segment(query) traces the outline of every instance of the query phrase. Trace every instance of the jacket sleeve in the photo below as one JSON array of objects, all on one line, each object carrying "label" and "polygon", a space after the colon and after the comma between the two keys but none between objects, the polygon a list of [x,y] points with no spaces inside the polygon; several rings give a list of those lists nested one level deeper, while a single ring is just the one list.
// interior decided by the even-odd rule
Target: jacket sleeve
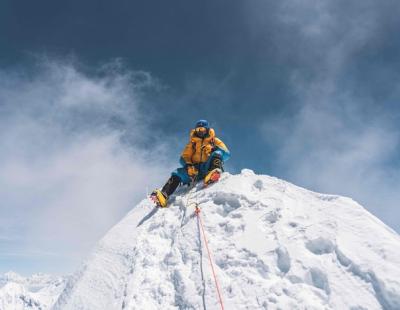
[{"label": "jacket sleeve", "polygon": [[217,150],[221,154],[223,162],[229,159],[231,155],[229,150],[225,144],[224,145],[223,141],[216,137],[215,138],[215,146]]},{"label": "jacket sleeve", "polygon": [[183,164],[192,164],[193,149],[191,141],[189,141],[187,145],[185,147],[183,151],[182,150],[181,158],[180,162]]}]

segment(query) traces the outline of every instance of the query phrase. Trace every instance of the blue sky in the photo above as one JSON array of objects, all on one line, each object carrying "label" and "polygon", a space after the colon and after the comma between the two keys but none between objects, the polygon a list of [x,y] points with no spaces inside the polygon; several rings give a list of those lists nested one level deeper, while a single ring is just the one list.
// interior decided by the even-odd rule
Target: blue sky
[{"label": "blue sky", "polygon": [[352,197],[394,229],[400,231],[399,139],[400,97],[400,40],[398,36],[400,5],[397,1],[261,1],[183,1],[69,1],[65,2],[43,1],[1,1],[0,6],[0,171],[0,272],[12,270],[26,274],[39,271],[59,273],[71,272],[90,251],[95,242],[153,187],[161,185],[175,166],[191,125],[199,118],[207,118],[234,154],[226,167],[233,173],[245,168],[282,178],[313,190]]}]

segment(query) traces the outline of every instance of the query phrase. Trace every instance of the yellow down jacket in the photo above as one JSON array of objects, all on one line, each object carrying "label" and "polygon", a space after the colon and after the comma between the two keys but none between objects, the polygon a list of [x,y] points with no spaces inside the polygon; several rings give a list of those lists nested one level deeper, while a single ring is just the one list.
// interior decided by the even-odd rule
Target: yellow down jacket
[{"label": "yellow down jacket", "polygon": [[195,164],[202,163],[206,162],[213,151],[219,150],[222,156],[223,160],[228,158],[230,155],[229,151],[225,144],[218,138],[215,135],[214,129],[210,128],[208,136],[204,138],[197,137],[193,128],[190,134],[190,139],[188,143],[185,147],[181,155],[181,157],[186,164]]}]

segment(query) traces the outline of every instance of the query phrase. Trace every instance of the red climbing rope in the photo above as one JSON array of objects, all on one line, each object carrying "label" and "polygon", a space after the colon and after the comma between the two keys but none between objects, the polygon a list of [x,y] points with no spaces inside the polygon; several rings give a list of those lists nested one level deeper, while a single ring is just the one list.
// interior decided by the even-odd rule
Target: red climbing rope
[{"label": "red climbing rope", "polygon": [[195,213],[199,221],[201,228],[204,240],[208,254],[208,256],[212,271],[216,287],[218,295],[220,306],[221,304],[221,309],[224,310],[224,307],[220,290],[218,282],[214,268],[210,252],[208,245],[207,239],[206,237],[202,219],[200,215],[200,209],[197,205],[195,208]]}]

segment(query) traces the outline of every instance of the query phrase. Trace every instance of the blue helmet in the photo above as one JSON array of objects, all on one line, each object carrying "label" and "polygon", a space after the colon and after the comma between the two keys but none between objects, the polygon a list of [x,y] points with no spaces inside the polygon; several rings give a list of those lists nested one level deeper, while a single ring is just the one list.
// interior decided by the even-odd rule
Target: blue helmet
[{"label": "blue helmet", "polygon": [[196,124],[195,128],[200,127],[204,127],[208,129],[209,129],[209,124],[207,120],[198,120],[196,123]]}]

